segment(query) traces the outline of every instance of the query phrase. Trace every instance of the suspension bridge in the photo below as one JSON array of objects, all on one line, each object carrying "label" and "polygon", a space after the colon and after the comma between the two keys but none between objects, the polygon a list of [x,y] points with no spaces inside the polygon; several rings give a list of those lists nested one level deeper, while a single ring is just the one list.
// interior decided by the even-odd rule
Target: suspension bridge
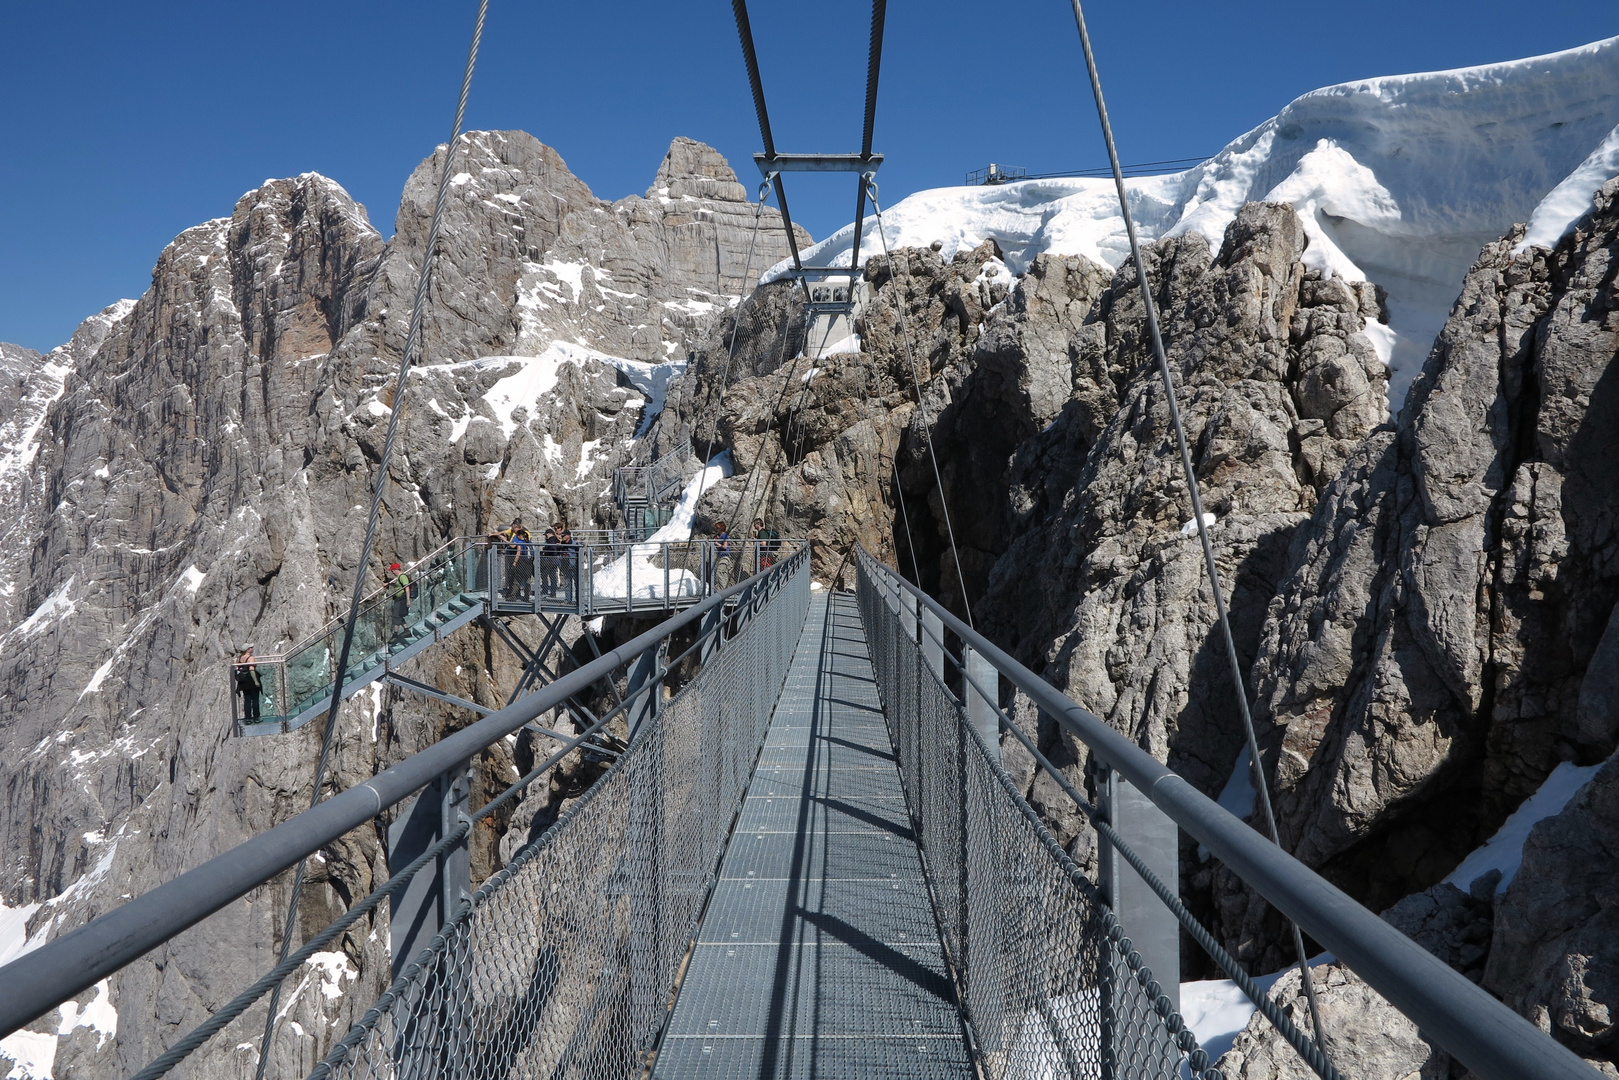
[{"label": "suspension bridge", "polygon": [[[592,1078],[951,1078],[1107,1080],[1222,1076],[1179,1012],[1182,942],[1204,950],[1315,1075],[1337,1080],[1339,1050],[1315,1009],[1302,934],[1329,950],[1457,1061],[1484,1079],[1596,1076],[1578,1057],[1285,853],[1276,841],[1237,818],[1015,660],[865,549],[853,551],[854,591],[811,587],[809,540],[658,540],[687,452],[633,461],[614,483],[625,532],[542,550],[538,584],[526,545],[457,537],[410,568],[413,588],[364,589],[400,407],[392,413],[348,614],[277,655],[253,658],[265,686],[255,709],[233,717],[238,735],[276,735],[326,715],[311,808],[0,968],[0,1033],[13,1033],[296,866],[278,963],[133,1074],[140,1080],[197,1072],[196,1052],[262,1014],[255,1069],[261,1077],[274,1055],[281,986],[318,953],[355,937],[388,935],[391,979],[345,1032],[331,1033],[310,1077]],[[764,147],[755,235],[766,195],[775,192],[811,334],[784,382],[784,403],[799,361],[829,350],[865,301],[859,252],[868,197],[885,253],[872,144],[886,3],[874,0],[862,145],[856,154],[790,154],[776,151],[744,0],[732,1]],[[1307,1030],[1269,998],[1179,899],[1178,850],[1185,833],[1291,921],[1311,1011]],[[381,680],[473,712],[475,721],[365,782],[321,800],[322,779],[343,700]],[[468,843],[477,824],[512,809],[563,760],[584,749],[611,765],[560,817],[481,881],[473,881]],[[856,237],[848,266],[804,266],[787,215],[784,172],[856,173]],[[514,649],[523,671],[503,708],[479,706],[400,670],[474,622]],[[387,878],[319,930],[297,932],[304,862],[358,829],[387,837]],[[1097,834],[1099,872],[1078,867],[1002,765],[1002,747],[1017,745]],[[1205,523],[1079,2],[1072,1],[1198,522]],[[472,762],[525,727],[548,737],[551,753],[516,780],[474,806]],[[1094,768],[1082,785],[1052,763],[1005,710],[1015,691],[1090,752]],[[552,662],[568,621],[608,616],[663,620],[625,644],[577,662]],[[426,249],[433,254],[488,2],[481,0]],[[434,260],[423,266],[396,387],[403,402]],[[1214,558],[1202,533],[1221,633],[1235,664]],[[508,628],[512,620],[537,619],[545,636],[536,648]],[[901,308],[899,322],[919,408],[921,381]],[[954,555],[948,504],[929,442],[944,527]],[[737,506],[761,505],[752,470]],[[1245,700],[1239,707],[1255,762],[1260,760]]]}]

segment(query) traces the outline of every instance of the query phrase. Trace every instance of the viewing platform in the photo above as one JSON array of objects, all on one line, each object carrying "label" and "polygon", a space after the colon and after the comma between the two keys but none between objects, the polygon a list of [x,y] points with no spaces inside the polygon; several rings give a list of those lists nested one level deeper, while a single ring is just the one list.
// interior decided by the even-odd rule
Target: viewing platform
[{"label": "viewing platform", "polygon": [[[572,545],[521,545],[460,536],[404,569],[408,588],[389,583],[367,595],[359,607],[342,696],[348,698],[468,624],[488,616],[571,615],[587,620],[607,615],[661,617],[687,607],[801,549],[805,540],[736,540],[632,541],[616,534],[593,531]],[[234,725],[241,735],[281,734],[297,729],[328,708],[344,635],[345,621],[340,617],[280,653],[252,657],[261,685],[255,716],[237,686],[239,661],[230,670]]]}]

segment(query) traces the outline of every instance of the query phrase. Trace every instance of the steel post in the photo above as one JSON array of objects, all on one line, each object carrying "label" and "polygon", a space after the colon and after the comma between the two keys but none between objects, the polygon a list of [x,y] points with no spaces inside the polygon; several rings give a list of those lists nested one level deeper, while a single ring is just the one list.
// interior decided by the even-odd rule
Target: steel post
[{"label": "steel post", "polygon": [[931,611],[924,608],[919,615],[921,631],[920,636],[921,651],[929,667],[938,679],[941,685],[946,685],[946,673],[943,640],[944,640],[944,627],[942,621]]},{"label": "steel post", "polygon": [[968,719],[988,748],[994,760],[999,760],[1000,730],[1000,716],[999,701],[990,699],[986,693],[995,692],[998,699],[999,673],[991,661],[979,651],[968,645],[963,645],[963,665],[965,672],[963,691]]},{"label": "steel post", "polygon": [[[390,950],[393,978],[397,976],[437,934],[462,900],[470,894],[470,857],[465,839],[437,858],[431,871],[420,873],[390,899]],[[405,866],[456,827],[468,820],[471,785],[470,762],[465,762],[437,778],[405,806],[388,828],[388,866],[394,869]]]},{"label": "steel post", "polygon": [[[1103,887],[1132,944],[1167,995],[1179,1009],[1180,961],[1180,926],[1173,912],[1163,904],[1137,872],[1116,855],[1112,845],[1103,840],[1100,846]],[[1101,808],[1127,845],[1136,852],[1170,890],[1178,892],[1178,830],[1174,822],[1115,770],[1106,769]]]},{"label": "steel post", "polygon": [[[653,649],[647,650],[638,657],[629,674],[627,697],[632,698],[628,711],[628,731],[630,739],[634,739],[643,723],[656,717],[661,705],[667,654],[667,640]],[[644,690],[637,698],[637,692]]]}]

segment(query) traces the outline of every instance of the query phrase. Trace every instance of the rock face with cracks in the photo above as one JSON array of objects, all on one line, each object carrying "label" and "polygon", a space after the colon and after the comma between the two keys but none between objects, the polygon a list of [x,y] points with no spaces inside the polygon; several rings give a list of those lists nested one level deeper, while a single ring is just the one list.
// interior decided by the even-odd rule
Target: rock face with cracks
[{"label": "rock face with cracks", "polygon": [[[512,518],[610,524],[609,477],[633,445],[730,455],[736,473],[702,496],[698,526],[762,517],[784,534],[814,538],[816,578],[849,584],[855,543],[896,565],[1043,675],[1212,796],[1231,786],[1239,746],[1238,693],[1251,696],[1287,848],[1590,1059],[1614,1059],[1610,873],[1613,765],[1532,835],[1511,888],[1435,885],[1562,761],[1600,762],[1617,742],[1614,534],[1613,254],[1619,247],[1619,184],[1557,249],[1513,253],[1517,233],[1485,249],[1396,425],[1387,424],[1379,288],[1305,269],[1306,230],[1287,206],[1247,205],[1214,251],[1200,236],[1158,241],[1145,254],[1246,683],[1232,686],[1134,270],[1042,255],[1014,279],[991,242],[946,260],[935,247],[871,257],[857,353],[805,361],[802,295],[787,281],[736,296],[786,248],[773,210],[759,218],[723,158],[700,143],[676,139],[645,196],[598,201],[549,148],[516,131],[463,136],[373,565],[356,565],[444,148],[412,174],[388,242],[339,186],[314,174],[268,184],[165,249],[147,295],[106,309],[48,356],[0,346],[0,743],[10,752],[0,797],[1,896],[38,940],[61,932],[305,807],[319,725],[281,739],[231,739],[224,660],[244,644],[272,652],[338,614],[352,578]],[[133,1071],[271,964],[289,884],[283,877],[34,1025],[57,1032],[55,1071]],[[386,927],[379,921],[344,939],[291,983],[272,1069],[307,1071],[387,977]],[[1335,1061],[1365,1075],[1440,1076],[1451,1066],[1340,966],[1319,967]],[[329,784],[344,787],[467,722],[452,708],[382,690],[346,708]],[[1188,844],[1181,879],[1189,903],[1253,971],[1285,967],[1291,943],[1270,907]],[[487,706],[505,703],[517,663],[494,638],[470,630],[418,661],[417,677]],[[298,932],[319,928],[387,873],[380,837],[361,829],[314,863]],[[479,877],[501,865],[590,782],[597,767],[577,758],[473,839]],[[1082,867],[1095,866],[1095,838],[1061,788],[1007,735],[1005,767]],[[1019,696],[1007,711],[1073,781],[1087,783],[1088,754]],[[1253,1027],[1221,1065],[1232,1075],[1279,1077],[1304,1067],[1269,1034]],[[477,762],[478,799],[487,798],[557,745],[527,734]],[[256,1049],[249,1034],[204,1049],[194,1075],[250,1074]],[[108,1004],[118,1011],[115,1040],[77,1021]],[[1296,974],[1276,989],[1302,1021]]]},{"label": "rock face with cracks", "polygon": [[[1285,846],[1369,903],[1380,906],[1444,876],[1564,760],[1592,764],[1613,753],[1619,734],[1610,700],[1616,573],[1614,451],[1619,400],[1609,400],[1619,342],[1612,282],[1619,241],[1619,183],[1599,192],[1595,213],[1553,251],[1536,248],[1514,255],[1518,232],[1484,249],[1395,427],[1381,429],[1357,448],[1294,543],[1290,568],[1272,600],[1253,673],[1259,717],[1270,729],[1268,741]],[[1238,905],[1230,935],[1250,937],[1258,924]]]},{"label": "rock face with cracks", "polygon": [[[185,231],[159,257],[148,293],[89,318],[69,343],[45,356],[0,346],[0,616],[0,740],[7,762],[0,791],[0,902],[29,910],[24,932],[37,942],[64,932],[306,808],[322,724],[276,738],[233,737],[227,659],[244,645],[272,654],[341,613],[356,572],[375,585],[388,561],[412,562],[458,535],[479,535],[513,517],[606,524],[611,474],[709,319],[739,293],[756,215],[722,157],[699,142],[676,140],[645,197],[598,201],[550,149],[522,132],[470,132],[458,146],[417,369],[412,373],[371,564],[357,563],[445,147],[421,164],[406,185],[394,237],[386,242],[340,186],[315,173],[270,183],[241,197],[232,214]],[[132,1073],[273,965],[291,881],[286,873],[33,1025],[54,1048],[54,1075]],[[386,918],[362,921],[287,984],[270,1073],[306,1073],[388,980]],[[464,711],[380,687],[345,705],[326,783],[344,789],[468,722]],[[363,828],[314,858],[297,923],[302,941],[387,876],[381,835]],[[407,674],[488,706],[503,705],[519,666],[499,641],[472,627],[415,661]],[[473,838],[474,875],[482,879],[511,854],[500,829],[548,821],[591,772],[577,755],[514,812],[487,821]],[[186,1076],[252,1075],[263,1003],[184,1066]],[[529,735],[495,747],[476,763],[477,800],[486,799],[556,744]],[[759,266],[785,254],[778,220],[767,210],[757,237]],[[113,1010],[116,1038],[74,1023]]]},{"label": "rock face with cracks", "polygon": [[[1242,735],[1222,642],[1214,631],[1213,610],[1162,384],[1143,333],[1139,287],[1129,270],[1119,273],[1075,342],[1076,393],[1051,425],[1019,447],[1013,466],[1012,540],[995,565],[977,612],[983,628],[1069,694],[1205,790],[1216,794],[1230,774]],[[1196,237],[1155,244],[1148,267],[1170,362],[1176,371],[1187,438],[1202,490],[1216,557],[1226,582],[1239,653],[1250,659],[1273,583],[1283,575],[1289,541],[1316,501],[1323,463],[1342,458],[1372,428],[1383,405],[1382,371],[1362,327],[1377,315],[1373,292],[1305,271],[1300,261],[1305,236],[1290,208],[1256,204],[1243,208],[1217,254]]]}]

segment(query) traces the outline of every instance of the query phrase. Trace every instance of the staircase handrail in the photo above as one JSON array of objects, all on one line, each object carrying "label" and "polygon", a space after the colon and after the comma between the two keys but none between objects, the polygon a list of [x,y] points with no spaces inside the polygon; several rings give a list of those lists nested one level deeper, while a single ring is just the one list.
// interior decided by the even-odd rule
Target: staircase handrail
[{"label": "staircase handrail", "polygon": [[[284,661],[311,644],[344,625],[345,616],[338,616],[275,653],[254,653],[253,662],[266,664]],[[466,543],[482,543],[486,539],[482,537],[457,536],[403,568],[403,573],[410,574],[422,573],[423,568],[432,569],[431,563],[446,552]],[[391,585],[385,583],[363,596],[360,602],[361,609],[367,607],[380,598],[384,597]]]}]

